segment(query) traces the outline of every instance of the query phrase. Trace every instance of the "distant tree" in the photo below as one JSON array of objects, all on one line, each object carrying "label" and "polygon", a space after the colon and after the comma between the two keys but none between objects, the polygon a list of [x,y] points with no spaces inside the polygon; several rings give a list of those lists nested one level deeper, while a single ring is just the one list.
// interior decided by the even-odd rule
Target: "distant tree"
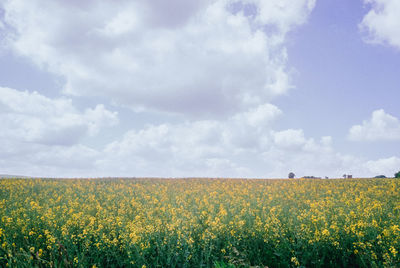
[{"label": "distant tree", "polygon": [[295,176],[296,175],[292,172],[291,172],[288,174],[288,178],[294,178]]},{"label": "distant tree", "polygon": [[379,175],[377,176],[373,177],[375,178],[386,178],[386,176],[384,175]]},{"label": "distant tree", "polygon": [[345,174],[343,174],[343,178],[347,178],[347,175]]},{"label": "distant tree", "polygon": [[398,171],[398,172],[394,174],[395,179],[396,178],[400,178],[400,171]]}]

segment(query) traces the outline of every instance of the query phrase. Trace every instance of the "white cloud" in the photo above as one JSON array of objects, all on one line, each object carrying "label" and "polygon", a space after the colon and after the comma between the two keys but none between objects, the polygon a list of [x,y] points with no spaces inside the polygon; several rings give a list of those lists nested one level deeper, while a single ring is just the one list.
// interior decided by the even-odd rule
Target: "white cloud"
[{"label": "white cloud", "polygon": [[393,156],[393,157],[375,160],[367,161],[364,165],[367,170],[371,173],[375,175],[381,175],[381,174],[385,175],[389,177],[393,177],[395,173],[399,171],[400,169],[400,158]]},{"label": "white cloud", "polygon": [[159,175],[161,169],[167,174],[179,176],[199,174],[213,176],[230,176],[242,174],[247,170],[247,175],[251,174],[246,165],[234,160],[237,157],[242,157],[249,153],[253,154],[265,147],[268,142],[269,130],[273,121],[280,115],[280,111],[277,107],[270,104],[265,104],[236,115],[223,122],[214,120],[188,121],[184,123],[174,124],[167,123],[158,125],[149,125],[140,131],[132,130],[127,132],[123,138],[107,145],[104,151],[105,158],[99,162],[99,166],[108,167],[116,172],[134,172],[144,175],[149,173]]},{"label": "white cloud", "polygon": [[[29,125],[11,126],[10,131],[2,130],[0,142],[0,173],[8,173],[55,176],[138,176],[181,177],[185,176],[236,177],[284,177],[293,170],[298,177],[306,175],[323,176],[328,175],[337,177],[344,173],[359,176],[372,176],[383,173],[388,174],[398,166],[399,159],[395,157],[373,161],[369,161],[348,155],[339,154],[332,148],[332,138],[328,136],[317,139],[306,137],[302,129],[290,129],[279,131],[271,130],[274,122],[281,116],[280,109],[270,104],[264,104],[233,116],[224,121],[212,120],[202,120],[150,125],[138,130],[127,131],[124,136],[108,144],[102,149],[94,149],[81,144],[65,145],[44,143],[39,141],[25,138],[19,132],[27,133],[31,130]],[[86,122],[86,135],[90,135],[90,124],[100,118],[105,111],[95,113],[96,109],[79,113],[67,99],[51,100],[36,93],[16,92],[12,92],[20,98],[26,98],[26,108],[32,115],[45,121],[54,114],[58,114],[58,108],[68,113],[77,114],[84,119],[73,122]],[[24,109],[18,111],[19,105],[5,105],[2,101],[1,116],[7,113],[16,114],[24,114]],[[3,100],[12,103],[12,94],[8,93]],[[16,137],[10,138],[12,132]],[[64,140],[59,136],[56,140]],[[57,103],[54,107],[50,103]]]},{"label": "white cloud", "polygon": [[10,88],[0,87],[0,119],[1,123],[0,136],[0,173],[4,173],[37,176],[75,176],[93,174],[102,175],[96,172],[95,166],[96,160],[102,155],[99,151],[79,143],[84,137],[93,137],[103,128],[113,126],[118,123],[117,113],[109,111],[101,104],[92,109],[88,108],[80,112],[72,103],[71,99],[63,98],[52,99],[35,92],[20,91]]},{"label": "white cloud", "polygon": [[397,48],[400,49],[400,20],[399,16],[400,12],[400,1],[396,0],[364,0],[365,3],[371,5],[371,9],[365,16],[360,24],[360,27],[362,31],[368,32],[367,41],[375,43],[388,44]]},{"label": "white cloud", "polygon": [[[305,22],[307,18],[309,11],[315,8],[316,0],[302,1],[295,1],[295,2],[286,0],[282,1],[267,1],[259,0],[255,2],[257,2],[259,6],[260,10],[260,14],[257,18],[257,21],[261,24],[270,24],[275,25],[284,31],[288,31],[294,26]],[[246,1],[251,3],[252,1]]]},{"label": "white cloud", "polygon": [[281,147],[286,148],[294,147],[295,148],[304,145],[306,141],[302,130],[297,130],[290,129],[283,131],[274,133],[273,136],[275,144]]},{"label": "white cloud", "polygon": [[362,125],[355,125],[350,128],[348,136],[349,139],[355,141],[396,141],[400,140],[400,121],[395,117],[387,113],[382,109],[373,112],[371,118],[368,120],[363,121]]},{"label": "white cloud", "polygon": [[78,176],[82,177],[95,175],[100,176],[103,175],[98,172],[95,164],[100,155],[98,151],[83,145],[79,144],[69,146],[47,145],[10,140],[6,140],[0,139],[0,174],[10,174],[35,176],[58,177],[71,177]]},{"label": "white cloud", "polygon": [[[264,105],[232,117],[224,122],[209,120],[172,124],[150,125],[139,131],[128,131],[123,138],[109,144],[104,151],[104,158],[97,163],[99,167],[125,175],[134,174],[138,176],[162,176],[167,173],[171,176],[196,176],[253,177],[281,177],[294,170],[298,176],[305,175],[323,176],[327,174],[341,174],[348,171],[350,167],[357,167],[362,162],[357,162],[356,158],[338,154],[332,149],[332,137],[322,137],[319,141],[305,137],[303,130],[295,130],[271,131],[271,124],[279,115],[274,105]],[[257,124],[253,124],[254,111],[264,111]]]},{"label": "white cloud", "polygon": [[[162,1],[84,1],[50,1],[28,0],[4,0],[3,5],[5,13],[5,21],[13,30],[7,37],[8,43],[16,52],[29,58],[44,68],[66,79],[65,92],[76,95],[101,95],[138,110],[146,109],[182,113],[187,115],[228,116],[269,101],[275,96],[285,93],[291,85],[286,69],[287,58],[284,43],[285,34],[295,26],[304,23],[315,4],[315,0],[284,1],[280,0],[266,1],[254,0],[236,1],[220,0],[186,1],[180,0],[168,1],[168,6]],[[250,14],[244,10],[250,5],[254,7],[254,13]]]},{"label": "white cloud", "polygon": [[282,113],[280,109],[275,106],[271,104],[267,103],[268,104],[264,104],[257,107],[251,108],[247,111],[242,113],[239,113],[234,116],[233,115],[233,119],[239,123],[247,124],[253,127],[259,127],[273,120]]},{"label": "white cloud", "polygon": [[78,143],[81,138],[87,135],[94,135],[98,132],[100,128],[114,125],[118,122],[117,113],[109,111],[102,105],[98,105],[93,109],[87,109],[83,112],[78,111],[72,104],[71,100],[66,98],[52,99],[46,97],[36,92],[30,93],[26,91],[20,91],[10,88],[0,87],[0,120],[2,123],[2,127],[0,131],[0,138],[9,142],[13,141],[52,145],[72,145]]},{"label": "white cloud", "polygon": [[[290,171],[294,171],[297,177],[306,176],[325,176],[340,177],[344,174],[352,174],[358,177],[370,177],[380,174],[390,175],[399,165],[399,159],[395,157],[375,160],[369,160],[336,152],[333,147],[331,136],[322,137],[318,140],[306,137],[302,129],[290,129],[279,131],[271,131],[271,124],[274,119],[270,118],[257,125],[241,124],[237,120],[237,115],[222,123],[220,121],[208,120],[172,124],[150,125],[139,131],[130,130],[121,138],[107,145],[100,160],[96,164],[98,169],[106,173],[111,170],[116,174],[123,176],[161,176],[182,177],[186,176],[221,177],[286,177]],[[249,112],[244,112],[241,116],[249,115]],[[270,112],[275,109],[271,107]]]}]

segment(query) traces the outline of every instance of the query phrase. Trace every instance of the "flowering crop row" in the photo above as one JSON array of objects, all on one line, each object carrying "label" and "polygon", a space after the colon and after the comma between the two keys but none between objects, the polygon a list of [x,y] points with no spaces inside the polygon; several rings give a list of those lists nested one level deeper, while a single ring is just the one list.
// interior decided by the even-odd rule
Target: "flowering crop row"
[{"label": "flowering crop row", "polygon": [[279,267],[390,267],[400,266],[400,180],[392,179],[302,180],[180,179],[21,179],[0,179],[0,267],[200,267],[258,266]]}]

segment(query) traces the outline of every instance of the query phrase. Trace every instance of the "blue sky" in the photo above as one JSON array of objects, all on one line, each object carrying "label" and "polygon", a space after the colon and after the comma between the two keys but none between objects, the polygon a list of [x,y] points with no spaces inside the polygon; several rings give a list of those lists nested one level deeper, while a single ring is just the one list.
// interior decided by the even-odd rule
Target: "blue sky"
[{"label": "blue sky", "polygon": [[400,85],[400,2],[395,0],[325,1],[303,0],[294,2],[277,0],[208,0],[192,2],[173,0],[166,5],[163,1],[55,1],[1,0],[0,5],[0,117],[3,126],[0,130],[0,174],[65,177],[125,176],[189,177],[286,177],[291,170],[299,177],[307,175],[337,177],[346,174],[363,177],[383,174],[390,176],[400,169],[400,111],[398,104]]},{"label": "blue sky", "polygon": [[[334,135],[337,149],[343,152],[357,154],[361,156],[365,155],[384,157],[391,153],[395,155],[398,150],[392,143],[368,143],[370,144],[348,142],[346,138],[348,127],[357,124],[366,119],[365,115],[382,108],[388,113],[398,117],[400,111],[395,100],[399,93],[399,84],[400,56],[399,49],[395,47],[365,42],[365,35],[360,32],[359,25],[370,8],[370,5],[363,5],[362,1],[328,1],[319,1],[309,18],[308,23],[297,29],[289,36],[290,42],[288,53],[290,66],[297,71],[293,82],[296,87],[288,97],[280,99],[278,106],[285,110],[289,122],[285,127],[312,129],[313,135]],[[295,106],[300,103],[301,109]]]}]

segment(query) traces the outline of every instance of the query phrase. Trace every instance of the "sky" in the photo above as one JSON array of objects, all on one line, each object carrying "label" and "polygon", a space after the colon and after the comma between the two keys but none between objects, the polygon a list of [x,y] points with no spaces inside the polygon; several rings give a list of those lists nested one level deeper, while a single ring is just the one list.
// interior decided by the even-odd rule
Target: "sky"
[{"label": "sky", "polygon": [[200,0],[196,1],[176,0],[97,1],[59,0],[0,0],[0,173],[46,177],[218,177],[251,178],[283,178],[293,171],[297,176],[341,177],[345,173],[356,177],[391,176],[400,169],[400,0],[297,0]]}]

